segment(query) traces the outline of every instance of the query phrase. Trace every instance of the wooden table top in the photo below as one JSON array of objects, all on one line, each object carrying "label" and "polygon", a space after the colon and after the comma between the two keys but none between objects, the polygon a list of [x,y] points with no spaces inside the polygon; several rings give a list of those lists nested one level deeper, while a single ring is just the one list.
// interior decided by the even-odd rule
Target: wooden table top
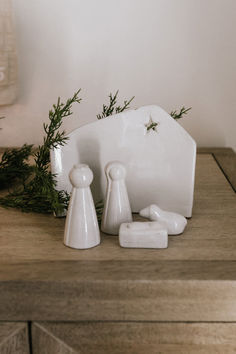
[{"label": "wooden table top", "polygon": [[213,155],[204,150],[197,157],[195,191],[193,214],[183,234],[179,236],[169,236],[169,249],[124,249],[120,247],[116,236],[102,235],[101,245],[90,250],[74,250],[66,247],[62,244],[65,219],[57,219],[50,215],[30,214],[23,213],[17,210],[0,208],[0,319],[8,321],[22,320],[63,321],[97,320],[124,321],[236,321],[236,196],[232,187],[234,179],[231,166],[227,176],[231,183],[226,178]]}]

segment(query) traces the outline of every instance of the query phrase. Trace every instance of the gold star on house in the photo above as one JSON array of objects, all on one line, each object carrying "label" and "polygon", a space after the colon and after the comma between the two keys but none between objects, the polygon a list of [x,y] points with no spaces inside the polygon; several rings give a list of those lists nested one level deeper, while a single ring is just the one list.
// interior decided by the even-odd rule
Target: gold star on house
[{"label": "gold star on house", "polygon": [[157,132],[157,127],[159,123],[160,122],[154,122],[152,119],[151,115],[150,114],[150,118],[148,123],[146,124],[145,125],[146,128],[148,133],[151,129],[152,130],[156,132]]}]

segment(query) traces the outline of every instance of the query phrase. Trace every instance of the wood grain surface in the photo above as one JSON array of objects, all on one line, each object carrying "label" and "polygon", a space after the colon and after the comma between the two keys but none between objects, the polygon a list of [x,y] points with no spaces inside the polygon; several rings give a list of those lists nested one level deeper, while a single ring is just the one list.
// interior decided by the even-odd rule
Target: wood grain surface
[{"label": "wood grain surface", "polygon": [[[67,344],[63,336],[59,333],[55,334],[51,331],[47,329],[47,327],[42,324],[32,323],[32,344],[33,354],[68,354],[83,353],[83,351],[77,351],[72,349],[70,343]],[[80,343],[80,335],[73,339],[79,343]],[[96,348],[92,348],[96,350],[92,353],[97,353]],[[77,327],[76,323],[74,326]]]},{"label": "wood grain surface", "polygon": [[88,320],[151,321],[236,321],[236,195],[211,154],[202,154],[197,157],[195,192],[193,214],[183,235],[169,237],[169,248],[164,250],[132,249],[119,248],[118,237],[103,235],[101,245],[89,250],[75,250],[65,247],[62,242],[65,220],[43,215],[21,213],[20,211],[0,208],[0,313],[3,320],[73,321]]},{"label": "wood grain surface", "polygon": [[26,323],[20,323],[8,322],[4,323],[0,322],[0,353],[3,354],[29,354],[28,332],[27,325]]},{"label": "wood grain surface", "polygon": [[236,190],[236,155],[234,151],[230,148],[200,148],[197,150],[201,153],[211,153],[214,158],[218,164],[222,171],[234,190],[235,192]]},{"label": "wood grain surface", "polygon": [[122,323],[120,322],[79,322],[75,323],[37,323],[33,324],[33,350],[34,354],[66,354],[70,353],[91,354],[103,354],[107,353],[118,354],[142,354],[146,353],[151,354],[166,353],[181,354],[231,354],[236,352],[236,343],[235,339],[236,327],[236,323],[153,323],[147,322],[143,323],[131,322]]}]

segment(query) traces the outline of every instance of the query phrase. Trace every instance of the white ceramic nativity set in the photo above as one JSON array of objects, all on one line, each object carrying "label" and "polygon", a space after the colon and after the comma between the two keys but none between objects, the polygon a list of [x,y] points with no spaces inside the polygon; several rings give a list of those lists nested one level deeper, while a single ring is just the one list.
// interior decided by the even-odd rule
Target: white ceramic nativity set
[{"label": "white ceramic nativity set", "polygon": [[[101,230],[105,233],[112,235],[119,235],[119,242],[122,247],[142,248],[166,248],[168,244],[168,235],[177,235],[183,233],[187,223],[186,217],[191,217],[192,213],[194,185],[196,152],[196,143],[186,131],[167,113],[157,106],[148,106],[118,114],[78,128],[69,134],[69,139],[66,145],[55,148],[51,151],[51,159],[52,171],[57,177],[57,188],[67,190],[71,195],[69,207],[67,213],[64,240],[65,245],[73,248],[84,249],[96,246],[100,243],[100,234],[94,205],[94,201],[104,200],[104,208],[102,217]],[[149,221],[132,222],[132,212],[138,213]]]}]

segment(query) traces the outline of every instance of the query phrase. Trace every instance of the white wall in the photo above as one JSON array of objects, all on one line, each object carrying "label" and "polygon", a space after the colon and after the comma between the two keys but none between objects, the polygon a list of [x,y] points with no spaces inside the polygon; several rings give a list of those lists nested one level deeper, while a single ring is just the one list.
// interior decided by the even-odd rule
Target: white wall
[{"label": "white wall", "polygon": [[154,103],[159,105],[169,112],[184,105],[193,107],[192,111],[181,123],[195,139],[199,146],[228,146],[236,149],[236,44],[235,34],[236,1],[232,0],[13,0],[15,15],[19,61],[19,88],[18,99],[14,105],[0,108],[0,116],[5,115],[5,119],[0,121],[0,146],[19,146],[25,142],[39,144],[42,138],[42,123],[47,120],[49,109],[59,96],[65,99],[71,96],[78,88],[82,88],[82,103],[73,108],[75,115],[64,124],[67,131],[88,122],[94,121],[109,93],[119,89],[121,100],[136,95],[133,107]]}]

